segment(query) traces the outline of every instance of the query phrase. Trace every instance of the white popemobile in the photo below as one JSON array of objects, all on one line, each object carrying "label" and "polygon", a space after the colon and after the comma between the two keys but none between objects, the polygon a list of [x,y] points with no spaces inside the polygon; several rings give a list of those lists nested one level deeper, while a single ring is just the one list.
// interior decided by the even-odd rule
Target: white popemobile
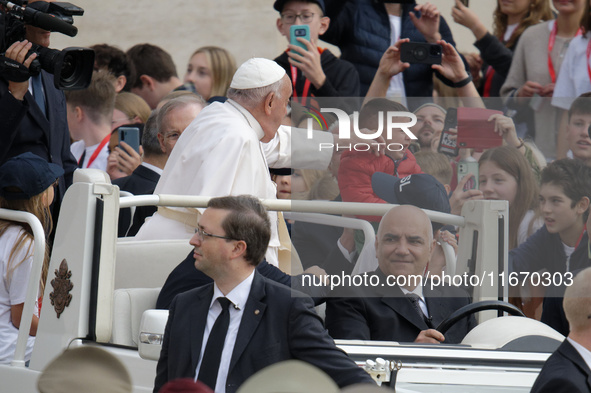
[{"label": "white popemobile", "polygon": [[[160,288],[171,270],[189,253],[191,247],[186,240],[137,241],[132,238],[117,238],[117,220],[120,207],[151,204],[181,207],[204,207],[209,198],[162,195],[120,198],[118,187],[111,184],[107,175],[99,170],[87,169],[75,171],[74,183],[66,193],[57,228],[35,345],[29,365],[25,366],[25,348],[40,275],[44,243],[41,226],[31,214],[0,210],[0,217],[29,222],[34,229],[36,251],[14,359],[11,364],[0,365],[0,393],[36,393],[37,379],[46,365],[68,347],[100,346],[119,358],[128,369],[136,392],[151,392],[168,311],[153,310]],[[455,268],[448,262],[448,274],[479,279],[488,284],[475,286],[473,294],[474,302],[466,312],[474,312],[489,306],[500,307],[502,311],[485,311],[477,315],[480,323],[459,345],[402,344],[391,342],[337,340],[337,344],[378,381],[395,386],[398,392],[528,392],[545,360],[565,337],[540,322],[517,316],[497,316],[512,309],[500,301],[507,298],[507,290],[498,287],[499,278],[507,278],[507,235],[508,209],[506,201],[469,201],[463,206],[462,217],[427,211],[432,220],[455,225],[460,228],[461,243]],[[367,222],[319,214],[361,213],[383,215],[392,206],[310,201],[294,203],[274,200],[264,202],[268,209],[299,212],[292,214],[292,218],[338,225],[365,229],[367,246],[373,244],[373,231]],[[456,318],[455,312],[444,325],[438,328],[444,331]]]}]

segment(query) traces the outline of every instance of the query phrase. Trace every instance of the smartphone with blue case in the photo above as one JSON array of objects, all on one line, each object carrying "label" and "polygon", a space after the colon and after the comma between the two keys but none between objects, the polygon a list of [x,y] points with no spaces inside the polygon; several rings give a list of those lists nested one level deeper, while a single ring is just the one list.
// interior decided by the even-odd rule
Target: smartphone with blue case
[{"label": "smartphone with blue case", "polygon": [[290,43],[301,48],[303,52],[299,51],[295,51],[302,56],[307,50],[307,46],[303,43],[298,41],[297,38],[303,38],[310,42],[310,31],[308,25],[292,25],[290,28]]}]

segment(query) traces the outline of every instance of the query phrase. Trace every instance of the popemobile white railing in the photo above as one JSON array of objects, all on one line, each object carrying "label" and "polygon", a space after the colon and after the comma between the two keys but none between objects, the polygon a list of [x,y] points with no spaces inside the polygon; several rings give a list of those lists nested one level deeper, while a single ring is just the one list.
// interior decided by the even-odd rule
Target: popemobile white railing
[{"label": "popemobile white railing", "polygon": [[[357,264],[353,270],[353,274],[362,273],[368,258],[373,258],[372,250],[375,239],[375,233],[373,227],[367,221],[358,219],[340,216],[340,214],[353,215],[371,215],[382,216],[395,205],[385,204],[374,204],[327,201],[299,201],[269,199],[261,201],[268,210],[284,211],[285,218],[319,224],[356,229],[364,231],[364,247]],[[156,205],[174,207],[206,207],[210,197],[178,196],[161,194],[162,195],[134,196],[121,196],[120,201],[120,208]],[[465,218],[430,210],[423,209],[433,221],[461,227],[465,225]],[[452,247],[445,243],[442,244],[446,260],[447,272],[456,272],[456,258]]]},{"label": "popemobile white railing", "polygon": [[[458,278],[463,277],[463,285],[470,278],[478,279],[480,285],[473,285],[473,300],[500,299],[508,300],[508,287],[498,284],[507,281],[500,278],[508,273],[508,205],[506,201],[467,201],[462,208],[462,216],[459,216],[423,209],[432,221],[448,225],[455,225],[459,230],[461,238],[456,265],[450,247],[443,247],[448,264],[445,272]],[[395,205],[326,201],[297,201],[269,199],[261,201],[267,209],[286,212],[301,213],[324,213],[323,218],[300,216],[304,221],[319,222],[320,218],[323,224],[357,228],[366,232],[365,249],[372,243],[375,235],[369,223],[359,220],[355,223],[349,219],[329,215],[339,214],[354,215],[371,215],[382,216]],[[120,198],[120,207],[152,205],[175,207],[205,207],[211,197],[169,195],[161,194],[157,195],[126,197]],[[481,321],[495,317],[494,312],[484,312],[477,317]],[[359,273],[360,269],[354,269],[354,273]]]}]

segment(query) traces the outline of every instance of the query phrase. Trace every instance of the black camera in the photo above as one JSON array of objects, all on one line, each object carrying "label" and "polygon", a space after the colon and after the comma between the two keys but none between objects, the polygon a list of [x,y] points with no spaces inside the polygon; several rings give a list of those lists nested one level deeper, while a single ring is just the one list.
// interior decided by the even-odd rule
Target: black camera
[{"label": "black camera", "polygon": [[441,64],[442,58],[442,47],[438,44],[434,44],[415,42],[405,42],[400,47],[400,57],[402,62],[425,64]]},{"label": "black camera", "polygon": [[44,1],[39,1],[23,7],[23,0],[13,0],[14,2],[0,0],[0,29],[0,71],[0,75],[6,79],[17,82],[23,82],[40,73],[42,69],[54,75],[54,83],[56,88],[64,90],[86,89],[90,83],[94,66],[94,51],[86,48],[71,47],[61,50],[52,49],[33,44],[29,54],[37,53],[37,57],[28,68],[19,63],[2,56],[13,43],[24,40],[26,35],[26,24],[41,28],[50,31],[58,32],[74,37],[77,33],[77,29],[73,25],[73,16],[83,14],[85,10],[70,3],[62,2],[48,3]]}]

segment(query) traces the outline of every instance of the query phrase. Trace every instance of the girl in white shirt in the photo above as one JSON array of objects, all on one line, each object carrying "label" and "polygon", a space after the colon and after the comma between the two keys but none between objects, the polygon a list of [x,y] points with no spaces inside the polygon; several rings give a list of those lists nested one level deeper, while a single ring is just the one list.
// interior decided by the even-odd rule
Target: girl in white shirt
[{"label": "girl in white shirt", "polygon": [[[32,266],[34,249],[34,240],[31,228],[27,224],[0,219],[0,363],[10,363],[13,358]],[[52,227],[52,220],[49,208],[54,199],[54,188],[58,179],[64,172],[60,166],[50,163],[31,153],[24,153],[9,160],[0,167],[0,208],[30,212],[39,219],[44,228],[47,237]],[[46,247],[41,278],[39,285],[37,303],[29,332],[25,360],[30,359],[38,324],[40,307],[48,271],[49,251]]]}]

